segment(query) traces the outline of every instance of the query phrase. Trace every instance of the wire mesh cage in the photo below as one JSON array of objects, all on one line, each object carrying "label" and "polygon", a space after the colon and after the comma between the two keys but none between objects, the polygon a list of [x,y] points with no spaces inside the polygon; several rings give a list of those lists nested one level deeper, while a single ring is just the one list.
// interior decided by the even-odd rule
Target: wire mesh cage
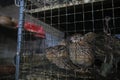
[{"label": "wire mesh cage", "polygon": [[[24,23],[26,26],[23,31],[22,44],[21,52],[20,57],[20,80],[102,80],[100,79],[107,80],[119,80],[120,78],[118,74],[119,74],[120,62],[120,50],[119,52],[120,47],[119,32],[120,25],[119,21],[120,17],[119,13],[120,7],[120,1],[118,0],[26,0],[25,7],[25,18]],[[30,28],[28,28],[29,32],[26,32],[27,26]]]}]

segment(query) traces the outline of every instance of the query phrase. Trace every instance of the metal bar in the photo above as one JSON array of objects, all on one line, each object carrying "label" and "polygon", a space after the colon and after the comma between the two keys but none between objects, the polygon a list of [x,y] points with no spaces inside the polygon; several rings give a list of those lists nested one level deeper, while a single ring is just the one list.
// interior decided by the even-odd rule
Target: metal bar
[{"label": "metal bar", "polygon": [[20,5],[19,12],[19,18],[18,31],[17,45],[16,61],[16,69],[15,80],[19,80],[19,71],[20,57],[21,48],[22,36],[22,30],[24,22],[24,0],[19,0]]}]

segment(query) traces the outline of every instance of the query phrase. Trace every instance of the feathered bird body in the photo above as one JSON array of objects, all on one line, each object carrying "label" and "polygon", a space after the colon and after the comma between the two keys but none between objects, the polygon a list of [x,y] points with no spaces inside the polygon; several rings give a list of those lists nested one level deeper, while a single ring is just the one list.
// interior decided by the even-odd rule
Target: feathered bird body
[{"label": "feathered bird body", "polygon": [[69,45],[69,50],[70,58],[74,64],[80,67],[81,68],[86,68],[92,65],[94,60],[94,59],[91,46],[86,42],[84,41],[84,37],[83,36],[79,34],[76,34],[74,35],[70,38],[71,42]]},{"label": "feathered bird body", "polygon": [[54,61],[55,58],[56,60],[56,55],[54,53],[56,52],[54,48],[52,47],[50,47],[46,49],[46,56],[49,61]]},{"label": "feathered bird body", "polygon": [[92,62],[93,57],[91,53],[91,48],[90,50],[89,46],[85,45],[86,43],[83,44],[79,43],[81,44],[77,43],[73,43],[75,44],[71,44],[69,47],[70,57],[73,62],[74,63],[78,65],[83,65],[87,66],[91,65],[93,61]]},{"label": "feathered bird body", "polygon": [[72,63],[72,62],[69,57],[69,54],[66,46],[62,45],[56,45],[58,46],[51,47],[47,49],[46,54],[47,59],[53,63],[60,68],[65,69],[69,69],[69,70],[78,68]]},{"label": "feathered bird body", "polygon": [[94,40],[95,40],[95,39],[97,36],[97,34],[93,32],[88,32],[90,33],[86,33],[84,36],[84,41],[90,43]]}]

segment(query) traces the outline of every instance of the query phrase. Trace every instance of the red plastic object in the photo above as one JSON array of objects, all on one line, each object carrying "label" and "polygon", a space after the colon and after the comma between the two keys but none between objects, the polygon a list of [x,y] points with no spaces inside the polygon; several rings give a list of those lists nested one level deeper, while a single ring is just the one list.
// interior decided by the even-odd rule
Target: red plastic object
[{"label": "red plastic object", "polygon": [[25,30],[33,33],[35,37],[45,38],[45,32],[42,26],[37,25],[29,22],[25,22],[24,24],[24,28]]}]

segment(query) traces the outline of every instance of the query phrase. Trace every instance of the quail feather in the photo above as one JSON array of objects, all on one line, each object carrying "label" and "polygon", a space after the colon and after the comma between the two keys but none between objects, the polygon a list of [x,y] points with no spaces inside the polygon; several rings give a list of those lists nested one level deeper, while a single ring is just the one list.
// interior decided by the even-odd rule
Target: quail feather
[{"label": "quail feather", "polygon": [[94,59],[91,46],[85,41],[84,40],[84,36],[80,34],[75,34],[70,37],[69,49],[69,53],[71,61],[80,68],[84,71],[88,69],[87,68],[93,64],[94,60]]},{"label": "quail feather", "polygon": [[49,61],[50,61],[58,67],[63,69],[72,70],[76,70],[77,68],[72,62],[69,57],[69,55],[67,47],[64,45],[57,45],[53,47],[50,47],[46,52],[46,56]]}]

